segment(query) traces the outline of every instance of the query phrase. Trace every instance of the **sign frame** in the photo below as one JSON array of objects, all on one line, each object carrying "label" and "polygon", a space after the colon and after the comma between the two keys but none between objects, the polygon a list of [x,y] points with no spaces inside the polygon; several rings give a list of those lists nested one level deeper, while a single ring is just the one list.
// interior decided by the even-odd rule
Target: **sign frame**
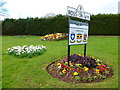
[{"label": "sign frame", "polygon": [[77,9],[69,6],[67,6],[67,15],[69,16],[78,18],[90,21],[90,13],[86,12],[84,12],[84,9],[82,5],[78,5]]},{"label": "sign frame", "polygon": [[[80,19],[85,20],[85,23],[89,23],[90,19],[90,13],[86,12],[84,12],[84,10],[82,6],[83,5],[80,5],[76,8],[78,9],[68,6],[67,7],[68,22],[68,34],[69,32],[68,37],[68,66],[70,66],[70,61],[69,63],[70,59],[70,47],[71,45],[69,45],[70,37],[69,39],[70,35],[70,20],[72,20],[71,17],[77,18]],[[83,43],[84,47],[84,56],[86,56],[86,44],[88,43],[84,44]],[[81,45],[83,44],[74,44],[77,45]],[[69,13],[71,12],[74,14]],[[89,29],[89,24],[88,27]],[[71,10],[70,11],[70,9],[71,9]],[[72,12],[72,10],[73,10],[73,11]],[[88,36],[87,35],[87,37],[88,37]],[[73,38],[74,38],[74,37],[73,36]],[[72,45],[72,46],[73,46],[74,45]]]},{"label": "sign frame", "polygon": [[69,45],[76,45],[83,44],[87,44],[88,38],[88,23],[87,22],[83,22],[72,20],[69,18]]}]

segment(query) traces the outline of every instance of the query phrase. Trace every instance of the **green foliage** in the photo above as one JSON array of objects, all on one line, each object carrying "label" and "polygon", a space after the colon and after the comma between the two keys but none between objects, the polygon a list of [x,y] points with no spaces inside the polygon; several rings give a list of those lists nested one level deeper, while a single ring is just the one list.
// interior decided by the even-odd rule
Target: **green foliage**
[{"label": "green foliage", "polygon": [[25,33],[24,32],[26,29],[26,22],[28,22],[24,19],[17,19],[19,20],[11,19],[5,19],[7,20],[3,21],[2,26],[2,34],[5,35],[24,35]]},{"label": "green foliage", "polygon": [[93,76],[93,79],[96,80],[99,78],[97,76]]},{"label": "green foliage", "polygon": [[105,79],[107,77],[103,75],[102,78]]},{"label": "green foliage", "polygon": [[73,78],[77,81],[80,81],[81,79],[81,77],[80,76],[76,76]]},{"label": "green foliage", "polygon": [[98,79],[99,78],[102,78],[102,75],[101,74],[97,74]]},{"label": "green foliage", "polygon": [[119,22],[118,24],[118,19],[120,19],[120,15],[116,14],[100,14],[96,15],[92,15],[91,17],[90,26],[89,34],[94,35],[118,35],[118,26]]},{"label": "green foliage", "polygon": [[[3,35],[42,35],[42,36],[47,34],[54,33],[68,33],[68,17],[63,15],[56,15],[55,17],[43,18],[35,18],[19,19],[8,19],[4,20],[3,25],[2,23],[3,29],[2,27],[3,33]],[[118,35],[118,25],[119,27],[118,19],[120,19],[120,15],[116,14],[99,14],[97,15],[91,15],[90,25],[89,30],[89,34],[92,35]]]},{"label": "green foliage", "polygon": [[83,81],[87,81],[88,79],[88,77],[83,77],[82,79]]},{"label": "green foliage", "polygon": [[109,70],[110,68],[107,66],[106,68]]},{"label": "green foliage", "polygon": [[17,19],[6,19],[3,23],[3,35],[45,35],[51,33],[55,33],[59,32],[62,33],[66,32],[66,34],[68,30],[67,29],[67,18],[66,16],[58,15],[57,16],[50,18],[33,18],[21,19],[15,20]]},{"label": "green foliage", "polygon": [[107,70],[105,70],[105,74],[108,75],[109,75],[109,71]]},{"label": "green foliage", "polygon": [[60,77],[64,76],[64,75],[61,71],[59,74]]},{"label": "green foliage", "polygon": [[88,81],[92,81],[93,79],[93,77],[89,76],[88,77]]},{"label": "green foliage", "polygon": [[0,21],[0,36],[2,33],[2,21]]}]

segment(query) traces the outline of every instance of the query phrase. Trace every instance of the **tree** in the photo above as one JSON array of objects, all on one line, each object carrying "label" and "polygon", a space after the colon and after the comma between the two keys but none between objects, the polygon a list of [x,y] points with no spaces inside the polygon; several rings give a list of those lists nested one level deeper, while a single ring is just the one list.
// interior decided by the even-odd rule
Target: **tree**
[{"label": "tree", "polygon": [[46,18],[54,17],[56,15],[53,13],[48,13],[43,17]]},{"label": "tree", "polygon": [[0,16],[7,16],[7,9],[5,8],[4,7],[6,3],[5,1],[0,0]]}]

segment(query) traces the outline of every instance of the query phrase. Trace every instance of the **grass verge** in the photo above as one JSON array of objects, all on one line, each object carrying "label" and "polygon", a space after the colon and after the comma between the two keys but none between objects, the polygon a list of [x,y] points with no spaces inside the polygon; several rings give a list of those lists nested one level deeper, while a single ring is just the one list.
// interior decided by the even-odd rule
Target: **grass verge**
[{"label": "grass verge", "polygon": [[[104,37],[90,36],[88,41],[87,48],[87,55],[90,56],[95,56],[95,58],[98,58],[108,65],[113,68],[114,72],[115,75],[111,78],[109,78],[101,82],[93,83],[68,83],[61,81],[57,80],[59,79],[54,78],[47,73],[46,69],[47,65],[54,61],[64,57],[67,55],[67,40],[59,41],[41,41],[39,36],[3,36],[2,39],[2,87],[5,88],[118,88],[118,37]],[[42,55],[31,58],[20,58],[12,56],[6,54],[7,48],[12,47],[17,45],[21,45],[19,46],[28,45],[43,45],[47,46],[47,51],[43,54]],[[83,50],[84,46],[82,45],[74,45],[76,46],[71,46],[71,54],[83,54]]]}]

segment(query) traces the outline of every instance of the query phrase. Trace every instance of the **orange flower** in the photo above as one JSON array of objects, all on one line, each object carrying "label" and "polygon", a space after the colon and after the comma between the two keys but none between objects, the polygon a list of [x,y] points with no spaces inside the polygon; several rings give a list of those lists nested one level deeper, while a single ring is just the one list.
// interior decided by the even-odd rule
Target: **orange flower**
[{"label": "orange flower", "polygon": [[70,69],[69,65],[67,68],[68,69]]}]

